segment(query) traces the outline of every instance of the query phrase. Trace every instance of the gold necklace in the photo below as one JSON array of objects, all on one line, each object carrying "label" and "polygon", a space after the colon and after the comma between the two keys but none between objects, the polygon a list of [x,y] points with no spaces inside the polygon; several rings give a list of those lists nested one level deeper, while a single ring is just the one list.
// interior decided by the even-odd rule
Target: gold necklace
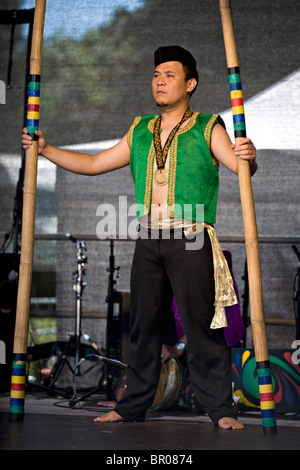
[{"label": "gold necklace", "polygon": [[157,168],[154,173],[154,180],[157,185],[162,186],[167,184],[168,180],[168,171],[164,168],[171,143],[180,127],[185,120],[191,117],[193,113],[189,107],[184,114],[180,122],[174,127],[170,133],[166,142],[163,149],[161,148],[160,130],[162,115],[159,116],[155,123],[153,135],[153,139],[156,155]]}]

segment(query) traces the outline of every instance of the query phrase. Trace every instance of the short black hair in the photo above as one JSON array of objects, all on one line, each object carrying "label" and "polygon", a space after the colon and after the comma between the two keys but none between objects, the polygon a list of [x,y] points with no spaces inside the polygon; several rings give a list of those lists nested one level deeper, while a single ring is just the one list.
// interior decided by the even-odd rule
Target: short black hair
[{"label": "short black hair", "polygon": [[[198,77],[197,64],[195,59],[190,52],[180,46],[174,45],[169,46],[164,46],[160,47],[155,51],[154,56],[154,63],[155,67],[162,63],[170,61],[178,61],[182,63],[184,69],[186,81],[190,79],[195,78],[198,85]],[[195,90],[197,85],[191,93],[190,91],[191,96]]]}]

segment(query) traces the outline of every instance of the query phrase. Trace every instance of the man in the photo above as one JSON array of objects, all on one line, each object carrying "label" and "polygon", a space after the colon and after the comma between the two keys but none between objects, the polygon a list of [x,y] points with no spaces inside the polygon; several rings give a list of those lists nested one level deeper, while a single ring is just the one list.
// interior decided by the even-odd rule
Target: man
[{"label": "man", "polygon": [[[189,365],[195,396],[215,425],[225,429],[242,429],[243,425],[236,420],[236,412],[232,405],[230,352],[225,343],[223,329],[211,327],[218,304],[218,292],[215,285],[215,277],[213,245],[217,246],[212,225],[215,221],[218,186],[218,166],[220,162],[237,174],[237,157],[249,160],[252,175],[256,170],[256,150],[251,141],[244,137],[237,146],[232,144],[220,117],[216,115],[204,115],[190,111],[189,100],[197,85],[198,77],[195,60],[189,52],[178,46],[160,47],[155,53],[155,69],[152,81],[153,98],[160,109],[160,116],[147,116],[136,118],[128,133],[117,145],[94,156],[66,151],[48,145],[41,131],[35,131],[39,139],[39,153],[56,164],[72,172],[88,175],[101,174],[130,164],[138,204],[143,204],[145,213],[141,215],[141,235],[137,241],[132,265],[131,284],[131,348],[127,372],[128,385],[125,396],[119,401],[114,410],[94,421],[143,421],[154,397],[160,373],[160,359],[165,313],[169,311],[174,292],[187,337]],[[193,231],[202,233],[204,240],[202,249],[187,249],[187,244],[192,243],[185,234]],[[25,130],[23,137],[24,149],[32,143]],[[196,209],[200,205],[204,205],[204,219],[198,216]],[[151,237],[148,230],[158,226],[158,236]],[[187,215],[180,210],[188,206],[193,208]],[[163,236],[165,228],[169,230],[170,237]],[[222,259],[218,265],[224,268]],[[178,238],[178,229],[182,236]]]}]

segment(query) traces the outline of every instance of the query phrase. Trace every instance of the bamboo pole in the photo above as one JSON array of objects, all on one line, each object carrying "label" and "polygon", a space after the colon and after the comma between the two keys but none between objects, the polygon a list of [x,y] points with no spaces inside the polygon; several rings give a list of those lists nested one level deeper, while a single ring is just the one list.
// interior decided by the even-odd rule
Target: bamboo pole
[{"label": "bamboo pole", "polygon": [[30,63],[30,73],[27,115],[27,126],[29,134],[33,137],[33,142],[26,152],[25,172],[23,196],[22,233],[19,278],[13,356],[10,407],[10,421],[22,421],[24,417],[25,391],[27,358],[27,347],[31,289],[34,245],[35,208],[38,153],[38,139],[34,132],[39,129],[39,115],[40,83],[42,48],[44,23],[46,0],[36,0],[33,29]]},{"label": "bamboo pole", "polygon": [[[249,162],[238,158],[237,163],[241,202],[244,225],[248,272],[250,304],[250,313],[257,369],[262,418],[262,425],[264,434],[273,434],[277,432],[276,427],[275,408],[274,397],[267,342],[264,315],[262,285],[259,252],[257,228]],[[246,136],[246,129],[239,64],[231,9],[230,0],[219,0],[220,11],[223,31],[224,42],[229,78],[235,139],[237,144],[241,138]]]}]

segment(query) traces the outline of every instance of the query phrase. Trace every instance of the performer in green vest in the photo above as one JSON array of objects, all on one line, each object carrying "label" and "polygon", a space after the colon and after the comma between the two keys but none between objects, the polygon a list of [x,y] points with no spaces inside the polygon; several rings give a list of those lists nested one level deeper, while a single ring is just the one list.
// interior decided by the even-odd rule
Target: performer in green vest
[{"label": "performer in green vest", "polygon": [[[197,87],[198,75],[195,59],[188,51],[179,46],[167,46],[158,48],[154,55],[154,73],[152,81],[153,97],[160,111],[158,115],[143,116],[135,119],[128,132],[115,146],[94,156],[59,149],[48,144],[42,132],[36,130],[39,140],[39,153],[56,164],[70,171],[86,175],[101,174],[130,164],[139,211],[140,235],[136,242],[131,275],[131,348],[127,371],[127,387],[125,395],[117,404],[114,410],[96,418],[97,422],[132,421],[143,421],[153,401],[160,374],[162,337],[166,316],[170,309],[174,293],[187,338],[187,352],[194,393],[201,406],[215,425],[225,429],[242,429],[243,425],[237,420],[236,410],[232,403],[230,351],[225,342],[223,329],[226,325],[225,307],[237,302],[233,287],[233,282],[213,227],[215,222],[219,183],[219,163],[223,164],[233,172],[237,174],[237,158],[248,159],[252,176],[256,170],[256,149],[249,138],[241,138],[237,146],[231,142],[221,118],[214,114],[208,115],[192,111],[189,105],[190,97]],[[23,145],[25,149],[32,143],[25,128],[23,136]]]}]

